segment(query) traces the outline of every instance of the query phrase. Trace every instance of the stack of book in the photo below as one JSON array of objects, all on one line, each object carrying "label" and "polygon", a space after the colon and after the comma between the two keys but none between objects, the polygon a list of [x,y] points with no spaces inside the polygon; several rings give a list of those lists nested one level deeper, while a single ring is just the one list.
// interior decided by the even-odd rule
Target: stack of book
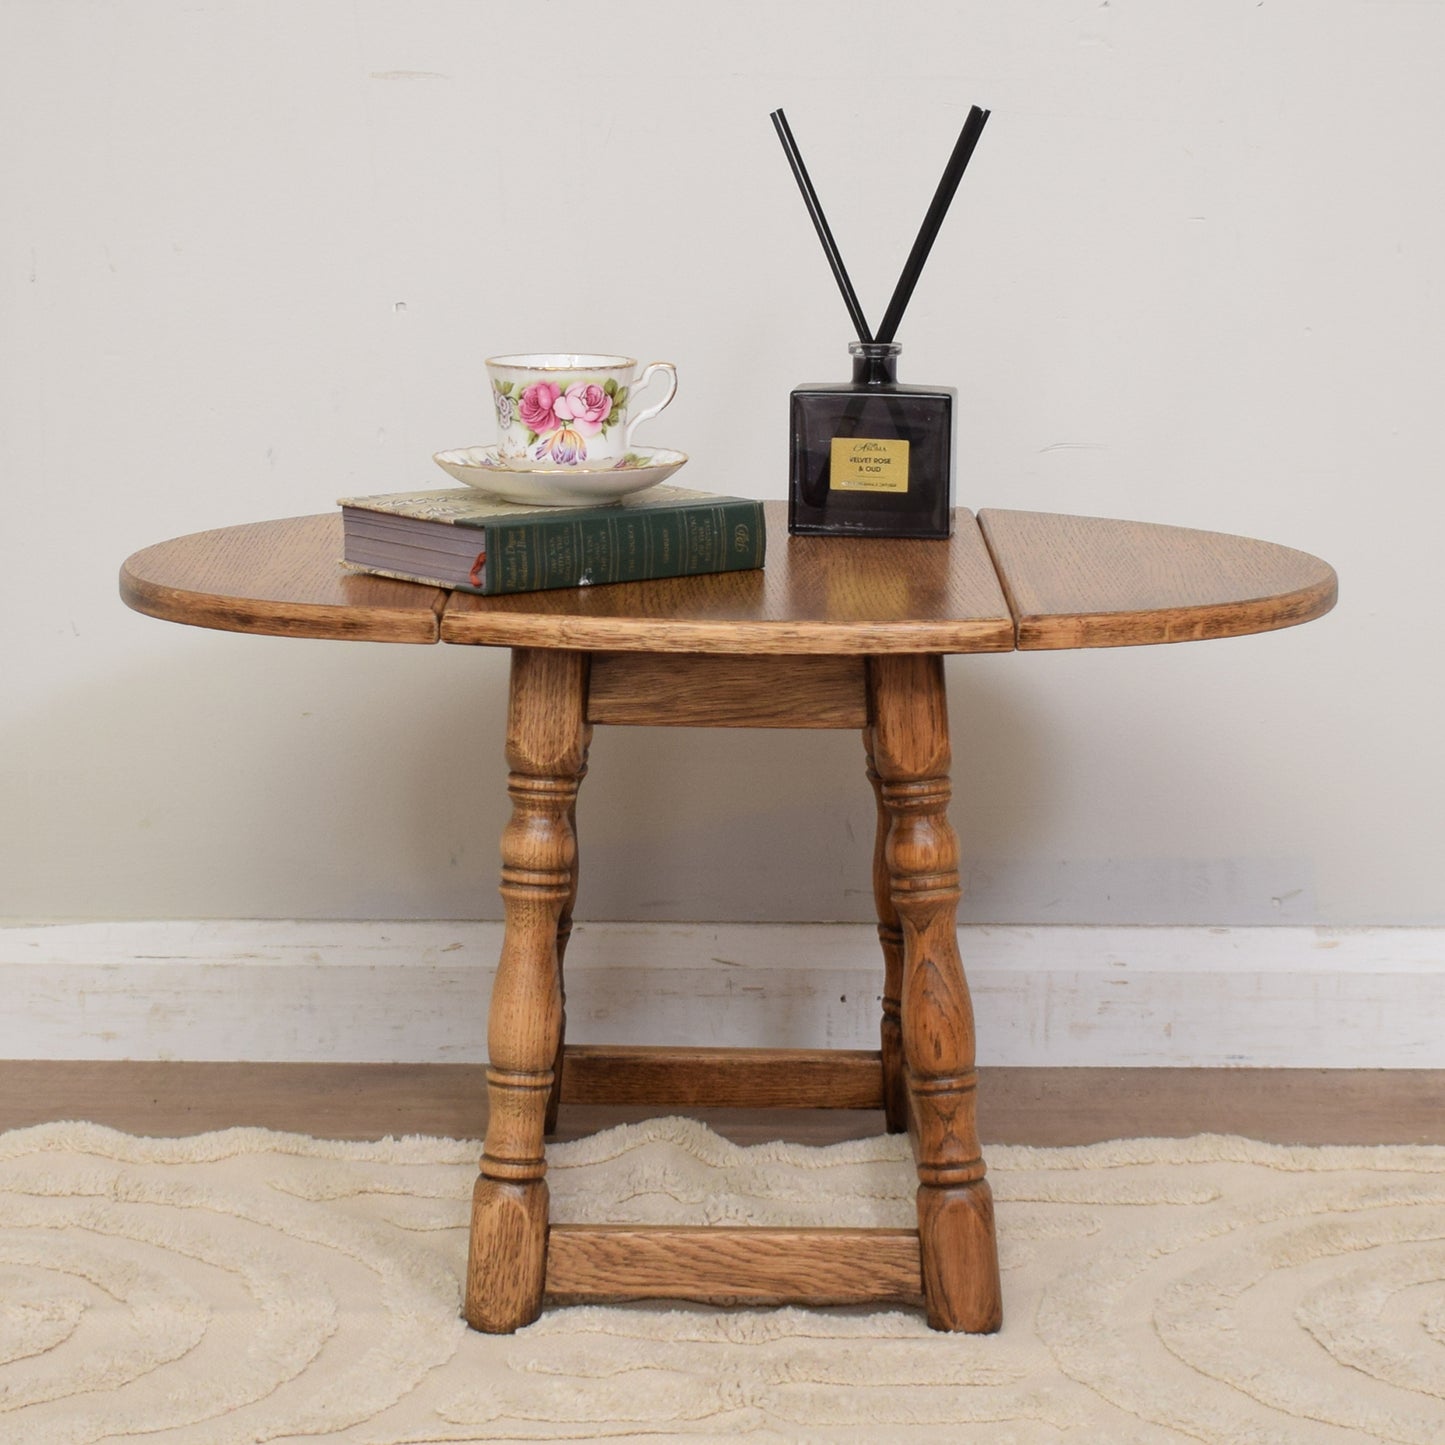
[{"label": "stack of book", "polygon": [[765,534],[761,502],[667,486],[657,486],[607,505],[581,508],[530,506],[500,500],[469,488],[448,488],[341,499],[346,568],[486,595],[514,593],[760,568],[764,562]]}]

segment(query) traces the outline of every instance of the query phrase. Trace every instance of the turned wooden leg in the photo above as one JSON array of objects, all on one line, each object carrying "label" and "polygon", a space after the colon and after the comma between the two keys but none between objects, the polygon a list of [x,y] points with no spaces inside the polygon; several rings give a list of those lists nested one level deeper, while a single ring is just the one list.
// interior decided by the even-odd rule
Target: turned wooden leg
[{"label": "turned wooden leg", "polygon": [[889,1133],[903,1133],[908,1127],[901,1024],[901,1002],[903,971],[903,939],[899,918],[892,901],[891,880],[885,851],[891,825],[874,759],[873,730],[871,726],[863,732],[868,778],[875,795],[877,819],[873,865],[873,889],[878,920],[878,934],[884,961],[884,980],[880,1032],[884,1107],[886,1128]]},{"label": "turned wooden leg", "polygon": [[991,1195],[977,1138],[974,1033],[971,1003],[957,948],[958,844],[948,817],[950,749],[941,657],[910,653],[869,658],[869,689],[873,763],[889,825],[884,851],[892,902],[902,932],[901,1028],[910,1119],[919,1183],[917,1200],[924,1293],[929,1323],[936,1329],[990,1332],[1001,1325],[1001,1300]]},{"label": "turned wooden leg", "polygon": [[[552,1135],[557,1127],[562,1092],[566,1029],[566,1001],[565,954],[572,930],[573,916],[578,886],[580,849],[577,844],[575,796],[572,806],[568,809],[567,820],[574,842],[569,891],[559,918],[557,934],[557,959],[560,1008],[557,1048],[553,1066],[553,1080],[549,1095],[545,1118],[545,1134]],[[586,773],[586,756],[592,733],[590,724],[585,726],[583,740],[583,764],[578,774],[579,786]]]},{"label": "turned wooden leg", "polygon": [[465,1314],[474,1329],[506,1334],[534,1320],[540,1312],[545,1284],[548,1205],[543,1137],[561,1031],[562,1008],[558,943],[560,922],[573,891],[576,850],[571,817],[586,751],[585,696],[587,657],[581,653],[518,648],[513,651],[507,746],[513,812],[502,838],[502,893],[505,911],[504,940],[490,1006],[488,1088],[490,1113],[479,1177],[474,1191]]}]

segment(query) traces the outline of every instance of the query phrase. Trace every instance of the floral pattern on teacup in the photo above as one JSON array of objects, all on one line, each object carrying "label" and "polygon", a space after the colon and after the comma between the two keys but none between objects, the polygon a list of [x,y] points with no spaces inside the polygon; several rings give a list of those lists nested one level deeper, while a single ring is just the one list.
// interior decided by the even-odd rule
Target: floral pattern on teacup
[{"label": "floral pattern on teacup", "polygon": [[505,430],[518,423],[527,430],[527,448],[534,460],[550,460],[559,465],[575,465],[587,459],[587,440],[605,433],[620,420],[630,391],[610,377],[603,381],[538,381],[524,387],[519,382],[498,382],[492,390],[500,427]]}]

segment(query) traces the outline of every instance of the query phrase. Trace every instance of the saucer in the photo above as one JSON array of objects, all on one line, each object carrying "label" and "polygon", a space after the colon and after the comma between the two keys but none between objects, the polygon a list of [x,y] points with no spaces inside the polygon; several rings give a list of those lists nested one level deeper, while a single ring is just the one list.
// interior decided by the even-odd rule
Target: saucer
[{"label": "saucer", "polygon": [[686,453],[660,448],[635,448],[609,468],[532,468],[516,466],[498,456],[498,447],[491,445],[439,452],[433,458],[442,469],[461,483],[507,500],[530,505],[577,507],[609,503],[662,482],[688,460]]}]

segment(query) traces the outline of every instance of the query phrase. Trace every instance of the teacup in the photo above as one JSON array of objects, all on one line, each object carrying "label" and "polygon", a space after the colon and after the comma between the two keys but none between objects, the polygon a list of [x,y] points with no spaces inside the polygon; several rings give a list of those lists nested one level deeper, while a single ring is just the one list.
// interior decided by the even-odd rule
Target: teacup
[{"label": "teacup", "polygon": [[[677,388],[676,368],[669,362],[652,362],[638,375],[639,363],[631,357],[604,354],[530,353],[490,358],[486,361],[496,413],[499,457],[511,466],[533,469],[611,468],[628,455],[635,428],[667,407]],[[632,397],[658,372],[668,379],[662,400],[628,418]]]}]

